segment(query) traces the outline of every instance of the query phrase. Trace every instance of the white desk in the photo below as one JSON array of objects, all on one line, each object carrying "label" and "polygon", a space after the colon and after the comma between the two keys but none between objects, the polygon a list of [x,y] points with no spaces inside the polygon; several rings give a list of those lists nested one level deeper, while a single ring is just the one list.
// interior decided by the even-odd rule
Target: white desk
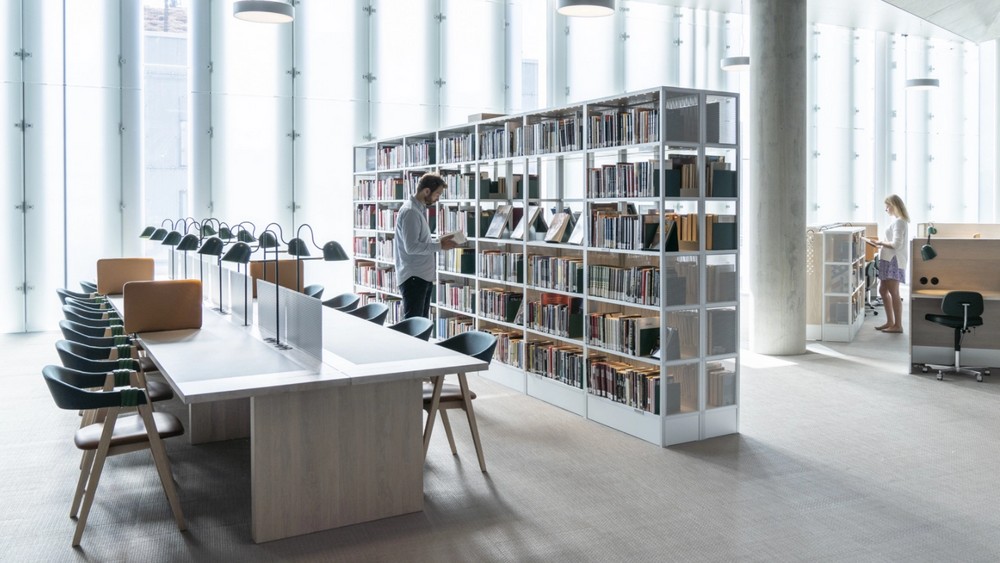
[{"label": "white desk", "polygon": [[[250,398],[252,533],[254,541],[263,542],[423,510],[422,378],[485,369],[486,363],[331,309],[324,308],[324,356],[322,362],[300,353],[279,351],[214,311],[205,309],[202,329],[139,334],[142,345],[185,405]],[[111,301],[121,310],[121,299]]]}]

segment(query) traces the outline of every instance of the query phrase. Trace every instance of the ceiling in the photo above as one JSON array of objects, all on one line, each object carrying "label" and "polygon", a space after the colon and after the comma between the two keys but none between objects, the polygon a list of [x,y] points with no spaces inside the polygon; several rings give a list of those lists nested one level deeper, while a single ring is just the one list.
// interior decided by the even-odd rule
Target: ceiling
[{"label": "ceiling", "polygon": [[[1000,38],[1000,0],[807,0],[809,22],[883,31],[949,40],[969,40],[977,43]],[[660,4],[731,12],[748,12],[753,0],[650,0]]]}]

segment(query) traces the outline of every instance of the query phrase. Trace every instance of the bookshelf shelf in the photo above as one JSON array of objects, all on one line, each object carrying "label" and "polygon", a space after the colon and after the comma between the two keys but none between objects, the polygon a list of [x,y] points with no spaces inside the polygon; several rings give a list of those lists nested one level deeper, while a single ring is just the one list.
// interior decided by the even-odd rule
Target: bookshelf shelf
[{"label": "bookshelf shelf", "polygon": [[[377,247],[380,254],[355,265],[382,282],[396,276],[370,269],[385,268],[392,243],[386,228],[424,170],[441,172],[449,185],[430,222],[436,234],[464,228],[469,241],[462,250],[438,255],[437,288],[447,288],[432,308],[438,339],[469,329],[493,331],[499,339],[493,368],[483,376],[581,416],[663,446],[738,432],[738,230],[739,100],[737,94],[661,87],[549,110],[501,117],[355,146],[355,247],[359,255]],[[360,284],[377,299],[399,299],[392,291]]]}]

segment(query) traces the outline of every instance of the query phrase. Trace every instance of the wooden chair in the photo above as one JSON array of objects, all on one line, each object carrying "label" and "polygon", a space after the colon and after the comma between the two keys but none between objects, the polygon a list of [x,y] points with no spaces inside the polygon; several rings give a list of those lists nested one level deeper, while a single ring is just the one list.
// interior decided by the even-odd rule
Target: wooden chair
[{"label": "wooden chair", "polygon": [[83,281],[78,282],[85,293],[90,293],[92,294],[97,292],[97,284],[92,282],[83,280]]},{"label": "wooden chair", "polygon": [[307,295],[314,298],[321,299],[323,293],[325,289],[323,285],[319,284],[312,284],[303,288],[302,292]]},{"label": "wooden chair", "polygon": [[420,339],[427,342],[433,329],[433,322],[426,318],[422,317],[413,317],[387,327],[389,328]]},{"label": "wooden chair", "polygon": [[[73,410],[106,409],[103,421],[90,424],[77,430],[74,437],[75,446],[84,452],[80,475],[69,516],[78,518],[72,545],[79,546],[101,477],[107,457],[149,448],[163,488],[178,528],[183,531],[186,526],[162,439],[182,435],[184,431],[182,423],[174,415],[151,411],[145,390],[132,387],[107,391],[85,391],[86,387],[94,387],[104,375],[82,374],[56,366],[46,366],[42,371],[44,379],[57,406],[62,409]],[[136,407],[139,416],[119,416],[122,408]]]},{"label": "wooden chair", "polygon": [[348,312],[348,314],[364,319],[379,325],[383,325],[389,311],[388,308],[385,304],[377,302],[370,303],[359,308]]},{"label": "wooden chair", "polygon": [[66,304],[62,308],[64,319],[93,326],[100,326],[107,327],[113,325],[122,325],[121,320],[116,318],[110,318],[102,314],[96,314],[93,312],[84,310]]},{"label": "wooden chair", "polygon": [[105,329],[100,327],[95,328],[82,325],[66,320],[59,320],[59,327],[64,339],[72,342],[76,342],[90,346],[99,347],[112,347],[133,342],[132,338],[128,335],[124,335],[116,337],[112,336],[105,336]]},{"label": "wooden chair", "polygon": [[360,298],[358,295],[351,293],[344,293],[322,302],[323,305],[332,308],[345,312],[350,312],[357,308]]},{"label": "wooden chair", "polygon": [[[459,385],[444,383],[444,376],[436,377],[429,382],[425,382],[423,388],[423,408],[429,414],[424,432],[424,454],[426,455],[436,415],[439,411],[453,455],[458,455],[446,410],[459,408],[466,412],[481,471],[486,472],[484,457],[472,404],[476,396],[468,387],[466,374],[458,373]],[[469,331],[438,342],[440,346],[472,356],[489,364],[497,344],[497,338],[490,333],[479,331]]]},{"label": "wooden chair", "polygon": [[73,298],[79,300],[93,302],[104,302],[106,298],[87,293],[76,292],[62,288],[57,288],[56,290],[61,302],[65,304],[66,298]]},{"label": "wooden chair", "polygon": [[[174,395],[172,390],[168,384],[155,381],[147,381],[145,377],[144,362],[134,358],[131,362],[124,362],[117,359],[110,359],[110,350],[93,347],[65,340],[58,340],[55,345],[60,360],[64,367],[87,373],[107,375],[117,369],[133,369],[139,373],[138,385],[146,389],[151,401],[160,401],[172,399]],[[155,371],[155,366],[146,358],[146,367],[153,366],[147,371]]]}]

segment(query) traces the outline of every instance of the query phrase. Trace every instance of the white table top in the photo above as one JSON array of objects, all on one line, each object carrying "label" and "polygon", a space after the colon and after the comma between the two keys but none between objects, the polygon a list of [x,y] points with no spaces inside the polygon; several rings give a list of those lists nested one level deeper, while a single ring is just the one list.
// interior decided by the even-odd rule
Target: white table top
[{"label": "white table top", "polygon": [[[205,402],[344,385],[373,383],[481,370],[488,366],[484,362],[332,309],[323,308],[324,350],[322,362],[297,350],[282,351],[261,340],[256,330],[235,324],[217,311],[204,308],[202,329],[195,329],[140,333],[139,338],[147,353],[184,403]],[[118,310],[123,310],[121,297],[109,299]]]},{"label": "white table top", "polygon": [[[922,299],[926,299],[930,298],[939,299],[943,297],[948,293],[952,291],[958,291],[959,289],[954,288],[952,289],[921,289],[912,291],[911,294],[913,298]],[[1000,300],[1000,292],[996,291],[978,290],[970,290],[973,291],[977,291],[982,295],[984,300],[988,301],[995,300]]]}]

